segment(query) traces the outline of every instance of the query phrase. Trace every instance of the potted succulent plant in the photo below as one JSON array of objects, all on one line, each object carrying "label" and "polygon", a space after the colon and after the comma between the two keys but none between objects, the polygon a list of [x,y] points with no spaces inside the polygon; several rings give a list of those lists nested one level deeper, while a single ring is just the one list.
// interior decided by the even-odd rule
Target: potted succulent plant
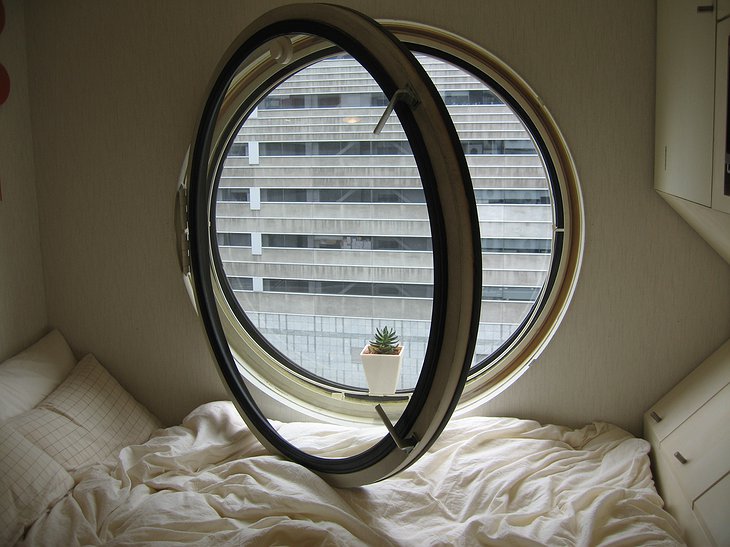
[{"label": "potted succulent plant", "polygon": [[381,329],[376,329],[373,340],[369,341],[361,352],[361,359],[369,389],[369,393],[375,395],[391,395],[395,393],[400,373],[403,355],[403,345],[399,345],[397,335],[394,329],[385,326]]}]

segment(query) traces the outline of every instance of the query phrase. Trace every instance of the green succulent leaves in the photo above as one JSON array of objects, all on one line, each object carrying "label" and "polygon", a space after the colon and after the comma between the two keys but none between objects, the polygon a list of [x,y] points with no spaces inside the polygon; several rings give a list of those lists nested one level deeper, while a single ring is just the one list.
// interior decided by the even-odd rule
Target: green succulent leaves
[{"label": "green succulent leaves", "polygon": [[370,352],[378,354],[394,354],[398,353],[398,337],[394,329],[385,326],[381,329],[376,329],[374,339],[369,342]]}]

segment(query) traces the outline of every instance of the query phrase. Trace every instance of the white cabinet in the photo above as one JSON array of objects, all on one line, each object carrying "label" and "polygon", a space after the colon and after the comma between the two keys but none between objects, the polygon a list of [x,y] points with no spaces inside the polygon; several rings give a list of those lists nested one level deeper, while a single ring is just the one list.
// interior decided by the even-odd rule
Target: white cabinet
[{"label": "white cabinet", "polygon": [[716,21],[714,12],[697,12],[697,0],[660,0],[657,4],[657,16],[655,186],[659,190],[705,206],[711,206],[715,75],[715,37]]},{"label": "white cabinet", "polygon": [[730,0],[717,0],[717,19],[718,21],[730,16]]},{"label": "white cabinet", "polygon": [[695,507],[700,515],[705,526],[711,533],[715,542],[719,546],[723,546],[730,545],[730,527],[727,522],[728,514],[730,510],[730,475],[726,475],[717,485],[709,490],[698,499],[695,503]]},{"label": "white cabinet", "polygon": [[673,513],[683,527],[689,545],[728,545],[730,534],[730,456],[730,354],[729,340],[672,390],[646,412],[644,419],[645,435],[652,446],[652,458],[658,489],[665,501],[668,510]]},{"label": "white cabinet", "polygon": [[730,60],[730,0],[657,0],[656,99],[654,179],[655,188],[726,260],[730,261],[730,136],[728,132],[728,64]]}]

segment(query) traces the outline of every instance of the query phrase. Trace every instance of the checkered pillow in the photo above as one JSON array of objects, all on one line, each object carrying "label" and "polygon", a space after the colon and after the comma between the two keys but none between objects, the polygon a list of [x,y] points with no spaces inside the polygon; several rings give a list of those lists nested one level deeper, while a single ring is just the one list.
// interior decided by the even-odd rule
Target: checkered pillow
[{"label": "checkered pillow", "polygon": [[67,471],[46,453],[29,441],[8,423],[2,423],[0,427],[0,545],[12,545],[22,536],[24,529],[37,519],[54,503],[68,492],[73,487],[73,479]]},{"label": "checkered pillow", "polygon": [[43,449],[67,470],[71,471],[88,464],[98,462],[117,454],[122,447],[145,442],[160,425],[159,421],[127,392],[119,384],[98,362],[90,353],[79,362],[64,382],[34,409],[9,420],[25,437]]},{"label": "checkered pillow", "polygon": [[33,408],[54,390],[67,376],[77,362],[67,343],[59,331],[54,330],[21,353],[0,364],[0,421],[13,417]]}]

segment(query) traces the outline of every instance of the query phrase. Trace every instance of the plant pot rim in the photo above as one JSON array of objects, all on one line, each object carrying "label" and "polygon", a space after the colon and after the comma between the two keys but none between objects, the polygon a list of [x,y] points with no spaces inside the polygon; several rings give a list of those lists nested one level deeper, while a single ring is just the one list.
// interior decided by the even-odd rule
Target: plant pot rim
[{"label": "plant pot rim", "polygon": [[392,354],[376,353],[368,351],[371,345],[367,344],[363,349],[360,354],[362,356],[375,356],[396,357],[400,357],[403,353],[404,345],[397,346],[397,352]]}]

